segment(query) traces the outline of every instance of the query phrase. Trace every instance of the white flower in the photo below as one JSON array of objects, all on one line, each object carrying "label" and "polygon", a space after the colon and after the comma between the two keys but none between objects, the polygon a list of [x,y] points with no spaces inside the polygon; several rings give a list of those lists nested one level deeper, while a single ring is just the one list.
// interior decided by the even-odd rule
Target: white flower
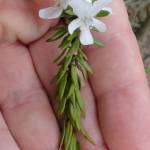
[{"label": "white flower", "polygon": [[47,19],[52,19],[60,17],[61,13],[62,15],[63,10],[65,10],[67,8],[68,4],[68,0],[58,0],[55,6],[54,7],[50,7],[46,8],[40,10],[39,13],[40,18]]},{"label": "white flower", "polygon": [[87,2],[92,3],[92,0],[86,0]]},{"label": "white flower", "polygon": [[71,34],[78,28],[80,28],[81,33],[80,34],[80,40],[83,45],[89,45],[94,43],[94,40],[92,35],[90,31],[90,29],[94,27],[101,32],[105,32],[107,29],[106,25],[101,21],[95,18],[95,17],[100,10],[106,10],[110,12],[110,13],[112,12],[111,8],[103,7],[106,5],[112,1],[113,0],[98,0],[93,3],[93,4],[89,2],[86,0],[71,0],[69,4],[73,8],[73,12],[78,16],[78,18],[74,20],[69,24],[68,29],[70,34]]}]

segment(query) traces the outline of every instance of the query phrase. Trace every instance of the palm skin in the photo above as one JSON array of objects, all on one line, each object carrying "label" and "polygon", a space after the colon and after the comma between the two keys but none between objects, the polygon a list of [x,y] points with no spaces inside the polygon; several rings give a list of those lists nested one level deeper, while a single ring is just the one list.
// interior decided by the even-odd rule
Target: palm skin
[{"label": "palm skin", "polygon": [[[53,31],[50,27],[55,26],[57,21],[45,21],[38,18],[38,12],[39,8],[46,7],[53,3],[48,1],[20,0],[0,0],[0,50],[0,89],[1,93],[0,102],[1,109],[0,122],[0,140],[1,150],[57,150],[60,137],[59,126],[52,108],[55,108],[55,95],[54,97],[55,86],[48,83],[56,73],[57,67],[52,60],[58,55],[59,51],[57,47],[58,43],[56,42],[49,44],[45,42],[48,37]],[[83,123],[85,127],[89,132],[91,136],[95,139],[96,145],[94,146],[87,142],[83,137],[79,135],[79,140],[81,144],[81,149],[86,150],[150,150],[150,112],[149,91],[138,47],[134,36],[129,25],[126,12],[122,0],[116,0],[112,5],[114,14],[104,20],[109,27],[108,31],[104,34],[94,35],[106,42],[106,47],[101,49],[93,47],[89,47],[85,48],[89,61],[92,66],[94,73],[84,87],[82,92],[86,105],[87,116]],[[46,33],[49,28],[51,30]],[[49,99],[51,104],[49,104]]]}]

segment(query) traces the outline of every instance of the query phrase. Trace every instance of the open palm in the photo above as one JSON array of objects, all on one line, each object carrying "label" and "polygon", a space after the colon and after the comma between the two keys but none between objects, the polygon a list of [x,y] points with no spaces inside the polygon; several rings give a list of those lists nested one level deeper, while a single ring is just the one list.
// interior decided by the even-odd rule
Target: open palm
[{"label": "open palm", "polygon": [[[57,150],[59,142],[60,136],[59,126],[54,112],[55,108],[55,86],[49,83],[57,71],[57,66],[53,63],[53,59],[58,55],[59,51],[57,42],[50,44],[45,42],[48,37],[54,31],[50,27],[56,26],[57,21],[45,21],[38,18],[38,9],[52,4],[52,2],[39,0],[0,0],[0,89],[0,104],[1,108],[0,119],[0,144],[1,150]],[[104,34],[95,35],[106,43],[106,47],[101,49],[93,47],[87,47],[85,50],[89,59],[89,62],[92,66],[94,73],[86,84],[82,90],[82,94],[85,100],[87,115],[85,120],[83,120],[83,124],[97,144],[94,146],[87,142],[83,137],[79,135],[79,140],[81,144],[81,149],[86,150],[150,150],[150,110],[149,91],[138,47],[128,21],[126,11],[122,0],[115,0],[112,6],[114,14],[104,20],[109,26],[108,31]]]}]

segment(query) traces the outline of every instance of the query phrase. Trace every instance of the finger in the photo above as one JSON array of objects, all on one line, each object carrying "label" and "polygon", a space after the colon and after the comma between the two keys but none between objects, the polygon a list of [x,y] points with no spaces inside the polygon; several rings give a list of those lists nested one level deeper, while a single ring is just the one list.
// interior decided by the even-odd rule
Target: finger
[{"label": "finger", "polygon": [[105,20],[109,28],[106,34],[96,34],[97,38],[104,40],[106,44],[105,48],[98,49],[92,46],[87,48],[87,53],[89,60],[89,62],[92,66],[94,73],[90,79],[91,84],[97,100],[98,111],[99,113],[100,122],[105,140],[110,149],[121,150],[129,150],[138,149],[142,150],[150,148],[150,128],[149,130],[150,122],[150,110],[149,91],[141,58],[138,46],[134,35],[129,24],[126,11],[122,0],[117,0],[112,4],[113,10],[113,15],[109,17]]},{"label": "finger", "polygon": [[1,113],[0,114],[0,144],[1,150],[19,150],[19,148],[11,135],[7,126],[5,122]]},{"label": "finger", "polygon": [[[56,65],[53,61],[59,53],[58,44],[59,43],[54,42],[50,44],[45,42],[49,35],[51,35],[52,30],[51,32],[46,35],[45,37],[31,45],[30,48],[31,53],[36,69],[43,84],[47,90],[52,100],[53,106],[56,106],[55,91],[55,86],[51,84],[50,83],[50,82],[55,75],[58,69]],[[88,142],[82,137],[81,136],[79,137],[82,149],[90,150],[94,150],[99,149],[104,150],[104,144],[101,135],[96,114],[95,104],[94,102],[94,98],[92,94],[91,90],[88,83],[84,86],[82,93],[84,97],[86,105],[86,113],[87,111],[86,119],[82,121],[84,125],[87,130],[96,143],[96,146],[94,146]]]},{"label": "finger", "polygon": [[20,147],[24,150],[52,149],[53,150],[58,148],[59,135],[59,131],[56,119],[53,113],[52,109],[49,104],[48,99],[44,91],[39,82],[32,64],[32,60],[27,50],[28,49],[17,43],[9,45],[4,44],[0,46],[1,51],[0,56],[0,67],[1,65],[0,77],[1,85],[0,83],[1,98],[0,102],[3,114],[8,125],[12,133]]},{"label": "finger", "polygon": [[[7,40],[13,42],[17,40],[18,39],[24,43],[28,43],[38,39],[41,36],[46,33],[47,30],[51,27],[55,25],[57,21],[55,20],[51,21],[47,21],[43,19],[40,18],[38,14],[39,10],[40,9],[44,7],[51,6],[55,3],[54,2],[53,0],[43,0],[45,1],[37,0],[29,0],[25,1],[21,0],[16,0],[13,2],[9,0],[4,0],[6,1],[0,1],[0,15],[1,13],[0,20],[0,39],[3,40]],[[11,21],[12,19],[13,17],[13,21]]]}]

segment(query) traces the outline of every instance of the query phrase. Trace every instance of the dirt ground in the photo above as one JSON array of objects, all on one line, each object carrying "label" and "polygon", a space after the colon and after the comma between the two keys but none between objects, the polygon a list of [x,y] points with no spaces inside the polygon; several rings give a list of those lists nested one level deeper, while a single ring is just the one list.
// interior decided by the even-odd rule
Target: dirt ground
[{"label": "dirt ground", "polygon": [[143,60],[146,72],[148,72],[147,75],[148,80],[150,86],[150,0],[124,0],[126,4],[129,16],[130,21],[133,28],[133,30],[136,34],[137,39],[141,50],[141,53]]},{"label": "dirt ground", "polygon": [[[150,66],[150,17],[149,20],[145,23],[144,27],[140,32],[138,36],[137,36],[140,48],[141,48],[141,52],[143,60],[145,67],[146,67]],[[149,82],[149,86],[150,84],[150,73],[148,74],[147,75]]]}]

